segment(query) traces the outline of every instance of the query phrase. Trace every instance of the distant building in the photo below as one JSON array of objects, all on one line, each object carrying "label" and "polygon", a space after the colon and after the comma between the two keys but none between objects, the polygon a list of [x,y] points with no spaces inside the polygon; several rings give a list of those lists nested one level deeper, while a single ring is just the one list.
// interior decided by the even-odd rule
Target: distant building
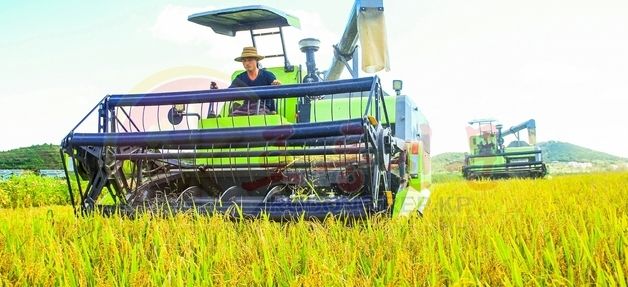
[{"label": "distant building", "polygon": [[566,164],[570,167],[575,168],[583,168],[581,169],[589,168],[593,167],[593,164],[590,162],[569,162]]},{"label": "distant building", "polygon": [[20,169],[0,169],[0,180],[6,180],[13,176],[19,176],[23,174],[24,174],[25,171]]},{"label": "distant building", "polygon": [[64,170],[43,170],[43,169],[38,172],[40,176],[45,177],[61,178],[65,178],[65,174]]},{"label": "distant building", "polygon": [[[0,169],[0,180],[7,180],[12,177],[15,176],[20,176],[25,174],[27,170],[17,169]],[[36,173],[43,177],[61,178],[65,178],[65,174],[64,170],[45,170],[41,169]]]}]

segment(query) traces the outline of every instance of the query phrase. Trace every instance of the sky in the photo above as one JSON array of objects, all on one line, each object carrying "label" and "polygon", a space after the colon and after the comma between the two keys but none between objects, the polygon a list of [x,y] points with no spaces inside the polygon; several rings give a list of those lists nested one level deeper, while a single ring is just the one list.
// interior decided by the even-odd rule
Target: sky
[{"label": "sky", "polygon": [[[568,142],[628,158],[628,109],[628,0],[474,0],[403,1],[399,0],[384,0],[391,71],[377,72],[386,90],[391,91],[393,78],[405,81],[403,93],[412,97],[429,120],[432,131],[432,154],[467,150],[466,122],[476,118],[496,118],[507,127],[534,118],[537,124],[537,140],[542,141],[555,140]],[[294,64],[304,64],[306,58],[298,49],[298,41],[306,36],[321,39],[321,48],[315,57],[320,70],[328,69],[332,57],[332,45],[339,41],[354,1],[346,0],[292,1],[194,1],[190,0],[178,1],[15,1],[1,0],[0,8],[0,151],[46,143],[58,144],[82,117],[107,94],[143,92],[148,81],[159,76],[180,77],[199,69],[204,69],[217,77],[226,77],[242,66],[232,60],[251,42],[248,34],[242,33],[235,37],[218,36],[211,29],[186,21],[190,14],[228,7],[259,4],[278,8],[301,19],[301,29],[285,28],[289,60]]]}]

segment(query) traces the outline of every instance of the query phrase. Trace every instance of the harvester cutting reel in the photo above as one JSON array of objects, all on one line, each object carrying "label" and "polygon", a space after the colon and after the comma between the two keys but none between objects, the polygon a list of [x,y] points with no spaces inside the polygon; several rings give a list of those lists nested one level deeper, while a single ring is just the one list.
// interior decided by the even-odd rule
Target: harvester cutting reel
[{"label": "harvester cutting reel", "polygon": [[[264,198],[252,199],[249,191],[241,185],[234,185],[223,190],[215,184],[215,180],[204,173],[185,171],[199,168],[192,165],[187,166],[179,160],[165,159],[159,160],[157,151],[152,155],[158,160],[138,161],[133,165],[122,159],[136,155],[147,154],[146,148],[134,147],[99,147],[90,149],[76,156],[77,170],[83,178],[89,179],[90,185],[84,194],[80,192],[81,212],[90,214],[96,206],[96,200],[102,190],[107,189],[117,206],[131,206],[152,209],[164,209],[160,204],[169,204],[168,208],[174,211],[191,209],[194,205],[199,206],[214,204],[244,203],[255,199],[265,204],[274,201],[276,196],[286,192],[291,181],[297,185],[300,179],[293,179],[295,175],[286,172],[287,168],[280,168],[270,175],[259,178],[250,177],[251,182],[257,182],[266,186],[267,194],[259,194]],[[372,197],[371,203],[374,210],[382,210],[381,206],[380,194],[390,190],[391,174],[391,157],[400,152],[404,148],[397,145],[397,140],[391,136],[390,128],[384,127],[371,117],[364,118],[364,128],[371,156],[365,159],[370,165],[369,174],[365,174],[352,164],[337,175],[340,188],[348,194],[355,194],[369,189]],[[211,194],[220,194],[216,200],[211,200]]]},{"label": "harvester cutting reel", "polygon": [[[234,89],[134,95],[111,95],[104,100],[106,112],[100,112],[100,122],[111,123],[111,127],[101,129],[96,133],[71,133],[62,142],[67,163],[71,163],[76,177],[88,182],[86,186],[79,181],[78,192],[69,184],[70,196],[80,195],[77,201],[82,213],[102,208],[113,210],[162,209],[164,205],[176,212],[194,209],[209,213],[233,213],[231,209],[239,208],[242,213],[253,216],[268,213],[278,217],[305,214],[309,217],[323,217],[329,214],[348,214],[360,216],[388,211],[394,198],[390,195],[406,186],[403,153],[405,142],[392,135],[383,96],[377,77],[328,82],[247,89]],[[311,121],[286,122],[282,115],[260,115],[241,117],[210,118],[199,120],[199,128],[190,128],[182,122],[181,129],[140,130],[132,124],[120,125],[131,111],[144,111],[144,106],[175,104],[179,102],[207,103],[249,99],[250,95],[283,101],[284,97],[327,96],[316,105],[319,118],[313,116]],[[333,119],[323,117],[326,103],[344,104],[348,107],[360,107],[359,115],[349,109],[334,109]]]}]

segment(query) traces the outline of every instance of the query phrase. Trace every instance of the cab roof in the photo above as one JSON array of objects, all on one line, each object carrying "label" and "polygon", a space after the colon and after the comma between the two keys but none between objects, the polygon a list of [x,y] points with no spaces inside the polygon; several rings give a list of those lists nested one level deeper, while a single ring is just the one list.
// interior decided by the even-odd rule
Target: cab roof
[{"label": "cab roof", "polygon": [[490,118],[483,118],[481,119],[474,119],[468,122],[469,125],[472,125],[477,123],[480,124],[491,124],[497,121],[496,119]]},{"label": "cab roof", "polygon": [[290,26],[300,28],[300,22],[298,18],[273,8],[261,5],[252,5],[246,6],[229,8],[193,14],[188,17],[189,21],[212,28],[213,31],[219,34],[230,36],[234,36],[239,31],[244,31],[271,28],[277,27]]}]

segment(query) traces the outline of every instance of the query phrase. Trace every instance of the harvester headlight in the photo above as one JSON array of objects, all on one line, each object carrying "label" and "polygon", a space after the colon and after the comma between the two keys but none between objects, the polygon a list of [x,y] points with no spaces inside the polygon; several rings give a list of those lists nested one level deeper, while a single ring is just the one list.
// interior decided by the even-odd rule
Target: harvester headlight
[{"label": "harvester headlight", "polygon": [[402,89],[403,85],[403,81],[401,80],[393,80],[393,88],[397,94],[399,96]]},{"label": "harvester headlight", "polygon": [[175,104],[174,107],[175,111],[179,113],[183,113],[185,110],[185,105],[183,104]]}]

